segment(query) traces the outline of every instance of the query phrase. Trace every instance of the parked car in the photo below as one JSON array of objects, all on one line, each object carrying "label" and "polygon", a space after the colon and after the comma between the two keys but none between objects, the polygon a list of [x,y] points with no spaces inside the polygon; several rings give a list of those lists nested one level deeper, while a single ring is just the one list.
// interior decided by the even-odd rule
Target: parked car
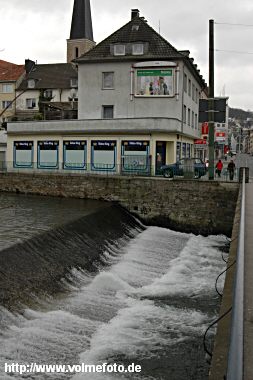
[{"label": "parked car", "polygon": [[199,158],[182,158],[175,163],[167,165],[163,165],[160,170],[161,170],[161,172],[165,178],[172,178],[175,176],[184,176],[186,172],[190,173],[194,172],[193,173],[194,178],[200,178],[200,177],[205,175],[207,170],[205,163]]}]

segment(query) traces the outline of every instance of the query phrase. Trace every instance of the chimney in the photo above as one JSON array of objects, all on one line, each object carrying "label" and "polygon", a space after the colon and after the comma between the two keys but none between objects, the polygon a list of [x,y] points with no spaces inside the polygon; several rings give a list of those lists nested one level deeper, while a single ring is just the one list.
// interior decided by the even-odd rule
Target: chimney
[{"label": "chimney", "polygon": [[141,12],[137,9],[132,9],[131,12],[131,19],[132,21],[135,17],[139,17],[140,13]]}]

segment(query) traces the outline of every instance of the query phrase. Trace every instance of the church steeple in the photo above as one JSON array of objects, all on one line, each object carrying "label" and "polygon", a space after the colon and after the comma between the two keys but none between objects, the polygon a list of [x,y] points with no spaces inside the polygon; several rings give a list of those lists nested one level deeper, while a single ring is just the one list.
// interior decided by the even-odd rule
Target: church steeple
[{"label": "church steeple", "polygon": [[90,0],[74,0],[70,37],[67,41],[67,62],[70,62],[74,59],[79,57],[83,54],[91,49],[95,44],[93,37],[92,19],[91,14]]}]

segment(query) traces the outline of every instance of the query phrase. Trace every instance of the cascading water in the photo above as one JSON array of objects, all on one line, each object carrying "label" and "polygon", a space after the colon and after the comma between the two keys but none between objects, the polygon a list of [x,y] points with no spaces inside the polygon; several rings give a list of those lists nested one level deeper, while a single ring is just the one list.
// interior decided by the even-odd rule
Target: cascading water
[{"label": "cascading water", "polygon": [[[225,236],[213,236],[205,237],[175,232],[157,227],[144,227],[125,211],[115,206],[95,203],[93,212],[82,213],[82,207],[77,207],[77,221],[72,205],[72,216],[66,211],[61,227],[47,220],[47,232],[41,217],[40,235],[31,236],[6,247],[6,242],[0,255],[4,270],[8,270],[8,259],[16,266],[9,269],[8,276],[12,277],[11,284],[19,283],[19,291],[7,292],[8,297],[2,296],[2,306],[0,310],[0,362],[1,366],[0,379],[47,379],[100,380],[104,379],[177,380],[206,380],[208,371],[202,346],[202,337],[207,326],[217,314],[219,303],[214,287],[215,279],[224,267],[219,250],[227,240]],[[133,362],[142,366],[140,374],[102,374],[44,373],[8,374],[3,371],[4,363],[79,364],[120,363],[126,366]],[[49,209],[54,211],[54,217],[57,221],[57,205]],[[2,285],[8,280],[1,270]],[[33,197],[41,205],[46,199]]]}]

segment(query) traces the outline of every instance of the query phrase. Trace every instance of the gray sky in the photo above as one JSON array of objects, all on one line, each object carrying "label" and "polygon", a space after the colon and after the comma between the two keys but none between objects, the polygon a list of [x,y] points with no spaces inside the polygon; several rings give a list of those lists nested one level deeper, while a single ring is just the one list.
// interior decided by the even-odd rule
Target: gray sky
[{"label": "gray sky", "polygon": [[[229,50],[234,52],[215,52],[215,96],[225,95],[230,97],[229,106],[253,110],[253,4],[253,0],[179,0],[175,1],[161,0],[156,2],[149,0],[112,0],[108,1],[98,0],[91,0],[94,38],[97,43],[105,38],[129,21],[132,8],[137,8],[155,30],[159,31],[159,21],[161,35],[179,50],[189,50],[202,75],[208,84],[208,19],[215,19],[215,49],[222,50]],[[0,32],[0,59],[20,64],[27,58],[35,60],[40,63],[66,62],[66,41],[69,37],[73,5],[73,0],[0,0],[1,17]],[[247,26],[224,25],[220,23],[252,25]],[[234,51],[252,53],[252,54],[239,54]]]}]

